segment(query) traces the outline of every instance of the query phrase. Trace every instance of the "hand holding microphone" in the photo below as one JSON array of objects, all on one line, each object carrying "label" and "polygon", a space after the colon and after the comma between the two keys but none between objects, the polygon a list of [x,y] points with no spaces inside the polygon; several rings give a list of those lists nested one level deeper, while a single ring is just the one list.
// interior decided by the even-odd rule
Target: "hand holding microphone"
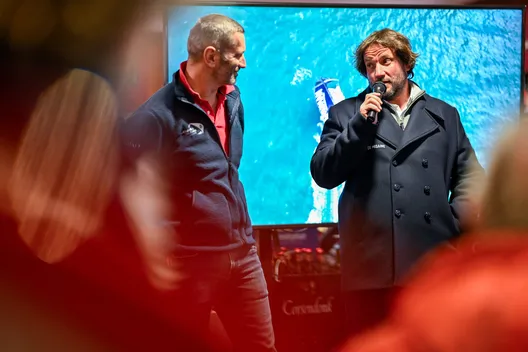
[{"label": "hand holding microphone", "polygon": [[377,117],[378,113],[381,111],[383,102],[382,102],[381,98],[386,91],[386,87],[384,83],[378,80],[372,87],[372,93],[367,94],[365,100],[360,107],[360,111],[361,115],[372,123],[376,124],[378,120]]}]

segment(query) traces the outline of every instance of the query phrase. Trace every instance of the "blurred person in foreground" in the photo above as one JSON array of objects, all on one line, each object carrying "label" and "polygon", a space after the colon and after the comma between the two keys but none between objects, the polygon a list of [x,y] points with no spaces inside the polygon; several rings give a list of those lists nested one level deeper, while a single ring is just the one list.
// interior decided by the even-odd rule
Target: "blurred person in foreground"
[{"label": "blurred person in foreground", "polygon": [[[141,0],[123,1],[8,1],[0,5],[0,70],[2,93],[0,100],[0,309],[0,349],[102,351],[161,350],[175,346],[174,339],[182,331],[165,312],[167,305],[157,283],[174,282],[178,271],[159,265],[152,251],[152,234],[166,239],[166,234],[150,228],[145,217],[162,216],[167,207],[154,172],[142,173],[141,178],[151,182],[129,193],[130,176],[126,176],[121,184],[119,145],[115,137],[120,113],[120,100],[116,93],[121,82],[120,69],[115,64],[120,61],[122,47],[145,5]],[[157,205],[139,214],[138,207],[146,202]],[[203,344],[191,338],[187,350]],[[129,232],[125,216],[126,212],[135,229]]]},{"label": "blurred person in foreground", "polygon": [[[387,28],[371,33],[356,49],[356,69],[368,79],[369,87],[356,97],[347,99],[329,109],[329,118],[325,123],[320,142],[311,160],[311,173],[318,186],[332,189],[345,182],[345,186],[339,202],[339,228],[342,258],[342,289],[344,293],[348,334],[358,333],[382,320],[386,313],[391,296],[401,286],[403,278],[420,258],[430,250],[460,235],[462,228],[460,220],[467,210],[467,190],[472,181],[483,174],[466,134],[457,109],[446,103],[429,95],[411,79],[418,55],[412,49],[408,38],[396,31]],[[372,86],[377,82],[383,82],[387,89],[383,95],[373,91]],[[375,112],[375,119],[367,117],[370,111]]]},{"label": "blurred person in foreground", "polygon": [[491,352],[528,350],[528,260],[528,184],[526,177],[528,170],[528,115],[505,133],[497,145],[489,170],[489,174],[482,189],[472,192],[480,209],[480,218],[473,224],[471,233],[457,240],[456,251],[446,246],[438,248],[430,253],[409,277],[407,284],[396,300],[389,319],[376,329],[349,342],[342,350],[348,352],[362,351],[369,352],[386,351]]},{"label": "blurred person in foreground", "polygon": [[205,337],[212,308],[217,312],[236,351],[275,351],[274,338],[266,283],[258,255],[242,184],[238,172],[241,159],[244,127],[244,111],[239,90],[235,83],[240,70],[246,67],[244,29],[239,23],[223,15],[212,14],[200,18],[191,30],[188,39],[188,60],[181,63],[180,69],[173,75],[173,81],[162,88],[125,120],[121,131],[125,154],[132,172],[141,173],[142,167],[161,170],[172,204],[172,214],[152,225],[173,230],[177,240],[172,243],[160,242],[159,248],[165,255],[167,265],[177,265],[185,276],[171,295],[173,302],[170,313],[183,322],[190,332]]}]

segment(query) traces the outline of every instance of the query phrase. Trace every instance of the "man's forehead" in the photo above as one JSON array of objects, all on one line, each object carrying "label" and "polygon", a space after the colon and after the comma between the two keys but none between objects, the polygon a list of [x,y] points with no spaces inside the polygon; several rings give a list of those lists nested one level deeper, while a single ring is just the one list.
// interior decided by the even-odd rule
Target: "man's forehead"
[{"label": "man's forehead", "polygon": [[364,58],[367,59],[373,59],[382,56],[392,56],[392,51],[391,49],[386,47],[379,44],[373,44],[368,47],[367,48],[364,53]]},{"label": "man's forehead", "polygon": [[235,54],[236,55],[245,52],[246,48],[245,41],[245,37],[243,33],[236,32],[231,35],[232,41],[229,46],[225,47],[222,51],[225,53]]},{"label": "man's forehead", "polygon": [[236,45],[245,45],[245,36],[244,34],[240,32],[237,32],[233,34],[233,38]]},{"label": "man's forehead", "polygon": [[243,33],[237,32],[233,34],[233,42],[234,46],[230,49],[233,51],[237,52],[241,51],[245,51],[245,46],[246,48],[245,41],[245,37]]}]

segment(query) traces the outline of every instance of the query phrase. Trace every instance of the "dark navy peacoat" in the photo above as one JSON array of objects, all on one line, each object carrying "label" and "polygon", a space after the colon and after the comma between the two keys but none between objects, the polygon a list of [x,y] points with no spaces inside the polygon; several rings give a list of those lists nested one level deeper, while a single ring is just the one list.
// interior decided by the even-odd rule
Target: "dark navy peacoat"
[{"label": "dark navy peacoat", "polygon": [[456,108],[424,93],[413,105],[409,122],[405,130],[401,129],[385,105],[379,116],[379,122],[376,126],[360,115],[359,109],[369,90],[365,90],[357,97],[346,99],[330,108],[329,117],[324,126],[320,142],[311,160],[311,174],[316,183],[323,188],[331,189],[345,183],[339,202],[339,229],[342,257],[342,284],[345,291],[351,290],[383,288],[399,285],[412,268],[425,253],[460,234],[460,218],[467,205],[468,187],[472,181],[483,175],[483,170],[478,163],[473,149],[467,137]]}]

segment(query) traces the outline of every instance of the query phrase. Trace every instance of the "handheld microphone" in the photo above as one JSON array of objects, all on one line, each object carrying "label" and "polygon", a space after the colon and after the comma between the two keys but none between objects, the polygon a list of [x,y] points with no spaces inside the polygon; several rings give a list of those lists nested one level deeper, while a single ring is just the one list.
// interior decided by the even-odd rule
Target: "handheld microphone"
[{"label": "handheld microphone", "polygon": [[[383,95],[386,91],[386,86],[382,81],[378,81],[374,83],[372,87],[372,91],[375,93],[380,93],[383,97]],[[374,110],[370,110],[367,115],[367,120],[373,123],[377,120],[377,114],[378,112]]]}]

